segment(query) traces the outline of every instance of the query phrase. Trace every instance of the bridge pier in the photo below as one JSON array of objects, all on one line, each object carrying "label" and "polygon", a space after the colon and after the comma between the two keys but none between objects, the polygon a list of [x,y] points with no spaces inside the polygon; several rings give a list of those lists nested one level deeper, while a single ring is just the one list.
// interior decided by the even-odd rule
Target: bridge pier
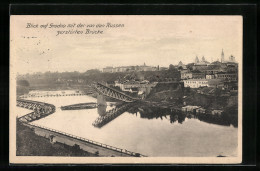
[{"label": "bridge pier", "polygon": [[103,95],[98,93],[97,100],[97,104],[100,105],[107,106],[107,104],[104,96]]}]

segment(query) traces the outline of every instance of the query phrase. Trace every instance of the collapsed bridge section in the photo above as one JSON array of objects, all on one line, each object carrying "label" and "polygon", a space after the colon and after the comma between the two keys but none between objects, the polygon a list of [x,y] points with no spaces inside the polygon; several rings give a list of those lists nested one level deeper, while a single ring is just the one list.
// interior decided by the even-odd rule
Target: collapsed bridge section
[{"label": "collapsed bridge section", "polygon": [[97,82],[98,83],[94,83],[92,86],[98,93],[111,98],[119,100],[124,102],[128,102],[127,103],[136,101],[139,99],[130,96],[124,93],[107,86],[106,86],[102,84]]},{"label": "collapsed bridge section", "polygon": [[100,116],[91,124],[94,126],[100,128],[107,124],[122,114],[128,109],[130,108],[128,107],[131,107],[133,103],[125,103],[112,109],[107,112],[106,113],[105,115],[101,116]]},{"label": "collapsed bridge section", "polygon": [[55,112],[56,110],[55,106],[54,105],[42,102],[34,101],[30,100],[18,99],[17,101],[17,105],[18,107],[22,107],[31,110],[33,110],[34,111],[30,113],[25,115],[18,118],[19,121],[24,122],[32,122],[32,121],[40,119],[49,115]]}]

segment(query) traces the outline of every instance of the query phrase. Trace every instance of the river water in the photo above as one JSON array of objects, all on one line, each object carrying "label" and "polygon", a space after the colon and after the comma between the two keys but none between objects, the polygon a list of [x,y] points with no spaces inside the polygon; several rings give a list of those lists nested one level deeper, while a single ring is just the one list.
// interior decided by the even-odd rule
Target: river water
[{"label": "river water", "polygon": [[[160,114],[159,110],[150,110],[148,106],[148,112],[140,107],[136,107],[126,111],[111,121],[99,128],[92,125],[93,122],[100,116],[105,114],[105,110],[107,111],[115,107],[112,103],[108,103],[107,108],[101,108],[77,110],[67,110],[61,111],[60,106],[79,103],[96,102],[95,98],[88,96],[62,96],[60,97],[31,97],[26,99],[31,100],[40,101],[52,104],[56,106],[56,112],[46,117],[36,121],[33,123],[40,125],[78,136],[89,139],[109,145],[150,156],[161,157],[215,157],[219,155],[228,156],[232,157],[237,155],[237,139],[238,128],[231,126],[226,126],[204,122],[197,118],[189,117],[184,117],[168,114]],[[29,110],[22,110],[19,107],[19,112],[25,113]],[[23,114],[16,114],[20,116]]]}]

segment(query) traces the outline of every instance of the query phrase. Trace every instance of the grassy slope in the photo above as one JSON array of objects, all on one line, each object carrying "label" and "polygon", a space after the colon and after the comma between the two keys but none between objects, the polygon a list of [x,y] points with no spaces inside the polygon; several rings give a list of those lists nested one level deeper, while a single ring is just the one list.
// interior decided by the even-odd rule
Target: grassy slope
[{"label": "grassy slope", "polygon": [[87,156],[91,157],[92,156],[96,156],[96,155],[89,153],[77,148],[78,147],[73,147],[63,144],[59,143],[51,144],[49,140],[43,137],[37,135],[29,128],[23,125],[21,125],[18,121],[17,128],[17,156]]}]

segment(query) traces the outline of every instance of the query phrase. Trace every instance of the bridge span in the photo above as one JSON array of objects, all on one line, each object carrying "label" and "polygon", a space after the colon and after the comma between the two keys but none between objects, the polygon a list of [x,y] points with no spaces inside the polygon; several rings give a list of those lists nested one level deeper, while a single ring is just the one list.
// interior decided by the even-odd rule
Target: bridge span
[{"label": "bridge span", "polygon": [[55,112],[56,109],[54,105],[42,102],[34,101],[30,100],[18,99],[17,101],[17,105],[18,107],[22,107],[31,110],[33,110],[34,111],[18,118],[20,122],[32,122],[32,121],[40,119],[49,115]]},{"label": "bridge span", "polygon": [[92,86],[99,94],[115,99],[125,102],[130,103],[130,102],[134,102],[140,99],[136,98],[135,98],[128,95],[124,93],[110,87],[109,87],[97,82],[97,83],[92,84]]},{"label": "bridge span", "polygon": [[101,128],[102,127],[110,122],[119,116],[127,110],[132,106],[133,106],[132,103],[123,103],[125,104],[121,104],[121,105],[114,108],[106,112],[105,115],[100,116],[91,124],[95,127]]}]

